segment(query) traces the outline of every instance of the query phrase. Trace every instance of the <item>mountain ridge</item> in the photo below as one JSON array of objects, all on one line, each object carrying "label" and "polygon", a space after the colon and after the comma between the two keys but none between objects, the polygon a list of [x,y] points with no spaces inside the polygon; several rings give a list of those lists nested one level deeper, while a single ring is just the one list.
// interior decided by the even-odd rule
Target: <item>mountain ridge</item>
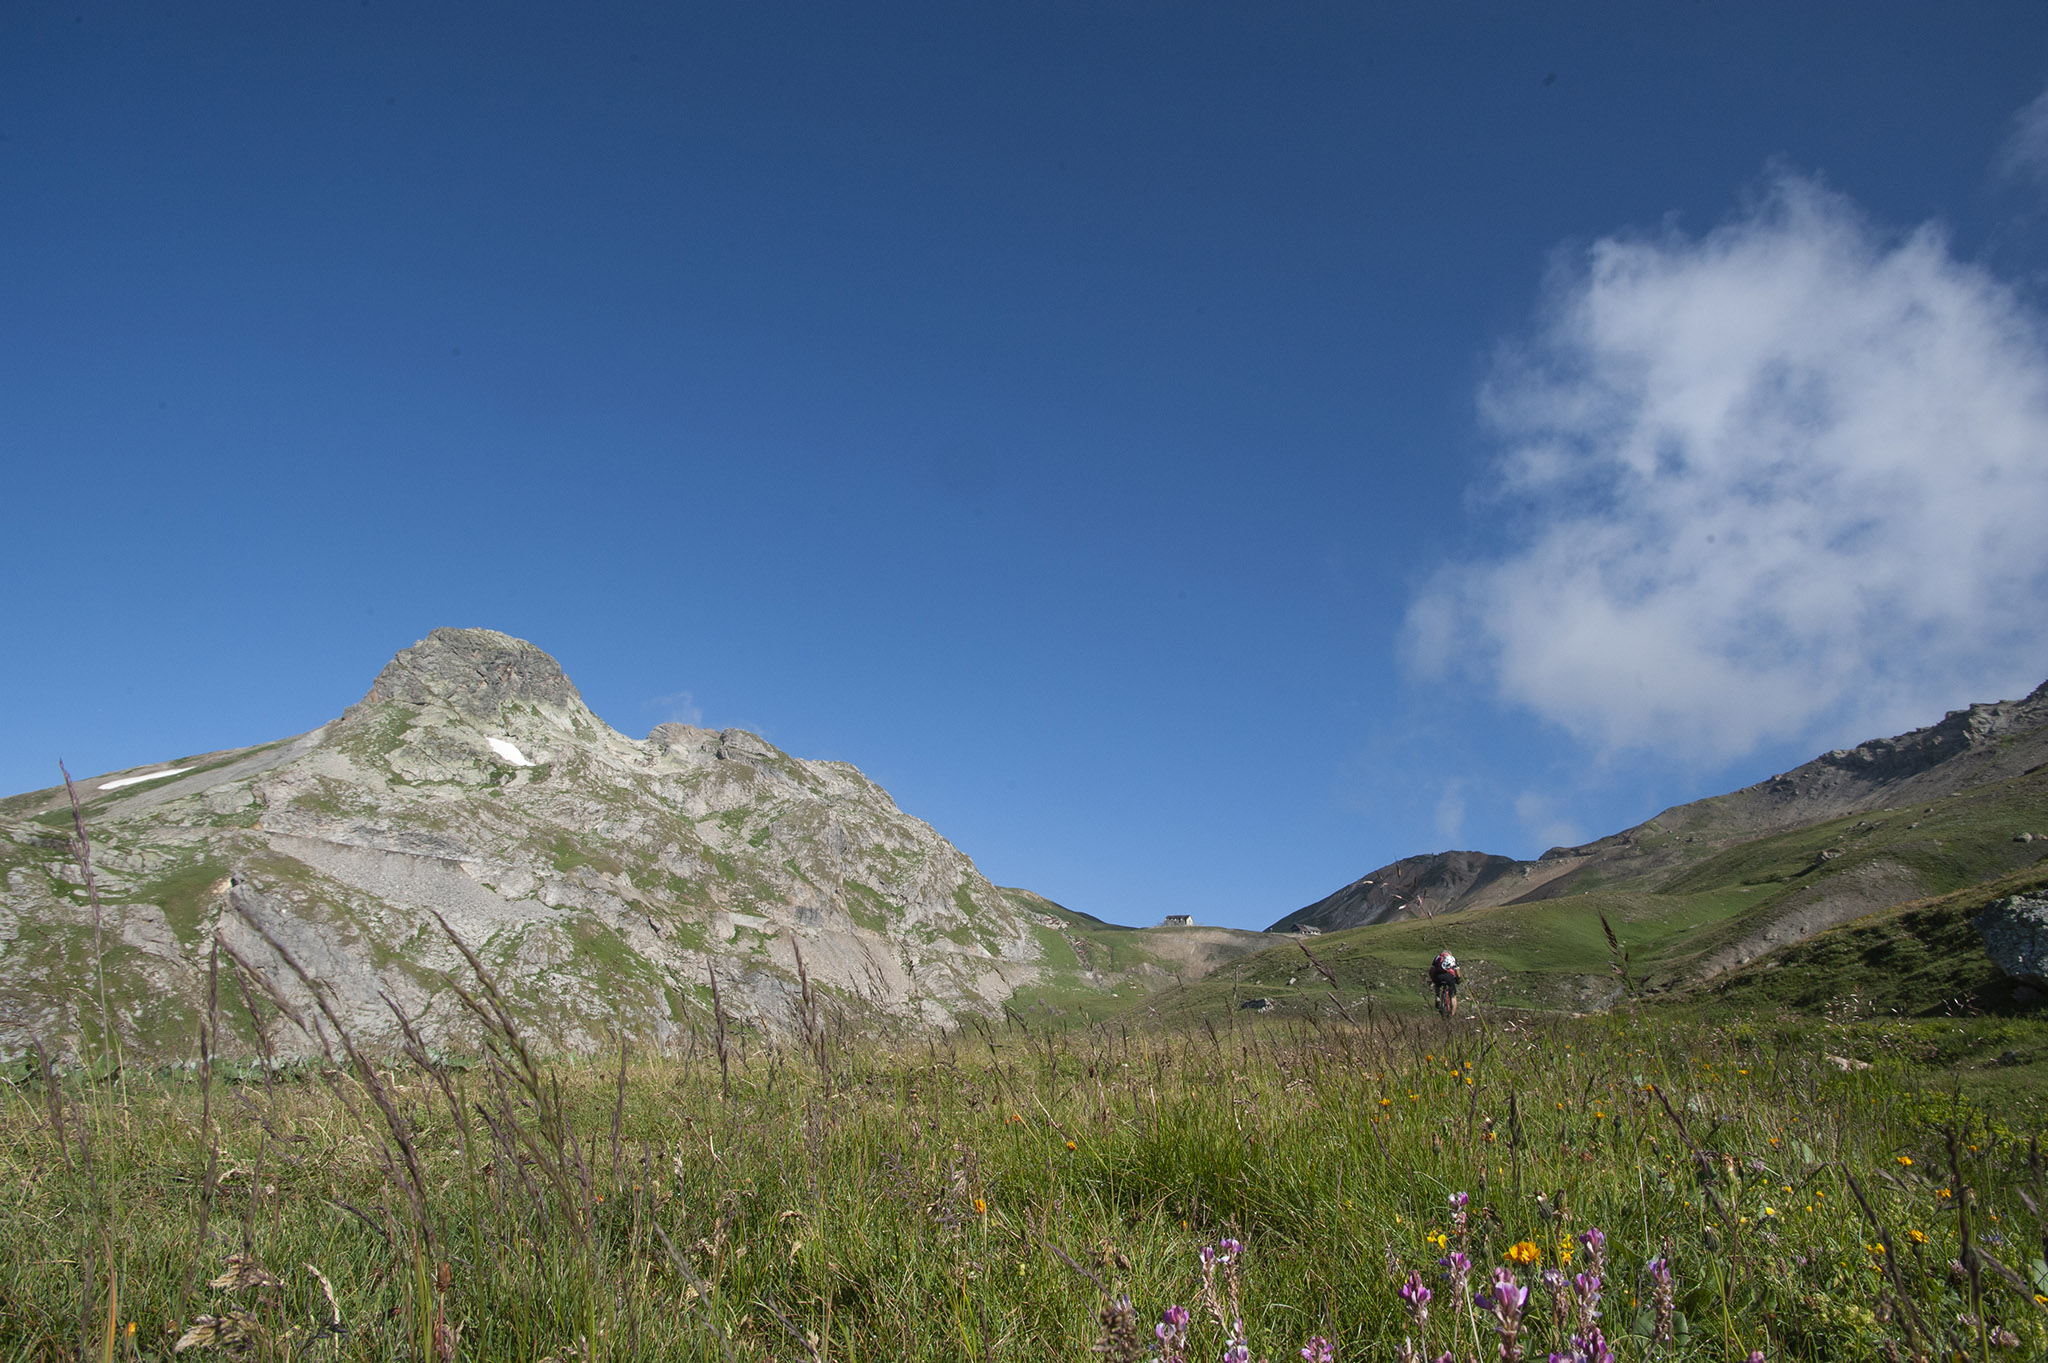
[{"label": "mountain ridge", "polygon": [[1638,886],[1671,878],[1710,855],[1767,834],[1812,826],[1844,815],[1922,803],[2027,772],[2048,762],[2048,681],[2020,699],[1971,704],[1919,729],[1820,754],[1799,766],[1734,791],[1670,807],[1636,825],[1581,845],[1552,847],[1530,862],[1468,850],[1415,855],[1395,861],[1276,921],[1267,931],[1298,931],[1303,925],[1325,932],[1505,904],[1532,903],[1598,890]]},{"label": "mountain ridge", "polygon": [[[1026,997],[1092,1006],[1202,968],[1210,954],[1127,945],[1096,953],[1087,922],[1026,890],[994,886],[967,856],[850,764],[797,759],[749,731],[664,724],[636,741],[596,717],[556,660],[531,643],[489,630],[438,629],[389,660],[361,699],[329,723],[287,740],[141,768],[81,784],[110,940],[106,958],[117,1028],[132,1045],[188,1044],[203,991],[204,957],[216,937],[302,1005],[312,1001],[277,949],[311,968],[336,1015],[373,1045],[396,1041],[395,1004],[432,1044],[461,1045],[469,1023],[442,975],[463,965],[434,917],[444,918],[533,1016],[537,1035],[563,1050],[593,1050],[621,1027],[666,1043],[706,1021],[715,971],[722,1006],[739,1024],[779,1032],[793,1017],[799,949],[815,992],[862,1027],[949,1025]],[[91,976],[92,917],[65,847],[71,813],[61,786],[0,802],[0,1053],[84,1035],[98,1024],[75,982]]]}]

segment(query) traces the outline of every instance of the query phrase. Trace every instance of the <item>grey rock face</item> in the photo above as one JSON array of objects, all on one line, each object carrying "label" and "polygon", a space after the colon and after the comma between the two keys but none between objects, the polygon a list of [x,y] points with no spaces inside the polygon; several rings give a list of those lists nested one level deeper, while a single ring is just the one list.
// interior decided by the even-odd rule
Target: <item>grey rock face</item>
[{"label": "grey rock face", "polygon": [[[490,631],[441,629],[397,655],[342,718],[287,743],[178,760],[188,775],[106,791],[81,781],[108,922],[124,946],[106,957],[111,997],[131,1053],[188,1054],[204,996],[206,957],[216,939],[260,970],[310,1023],[313,996],[277,952],[280,947],[309,972],[342,1025],[372,1044],[397,1035],[388,996],[434,1045],[462,1046],[467,1021],[444,975],[465,973],[444,920],[528,1014],[538,1043],[567,1051],[601,1048],[616,1026],[660,1042],[705,1024],[713,970],[727,1014],[772,1034],[790,1027],[798,950],[814,987],[859,1026],[944,1024],[995,1010],[1020,986],[1053,982],[1111,993],[1127,976],[1049,964],[1047,901],[990,884],[971,860],[850,765],[795,759],[754,734],[663,724],[643,742],[624,737],[592,713],[556,662],[532,644]],[[93,921],[59,827],[69,822],[61,789],[0,801],[0,1058],[21,1051],[32,1036],[61,1051],[86,1030]],[[319,1038],[280,1025],[274,1039],[285,1054],[317,1051]]]},{"label": "grey rock face", "polygon": [[474,716],[493,717],[507,704],[530,704],[565,708],[582,705],[580,696],[555,659],[528,642],[492,630],[438,628],[424,640],[398,653],[376,678],[363,704],[396,701],[422,706],[439,702]]},{"label": "grey rock face", "polygon": [[1986,951],[2004,974],[2040,985],[2048,984],[2048,897],[2014,896],[1993,904],[1972,922],[1985,942]]}]

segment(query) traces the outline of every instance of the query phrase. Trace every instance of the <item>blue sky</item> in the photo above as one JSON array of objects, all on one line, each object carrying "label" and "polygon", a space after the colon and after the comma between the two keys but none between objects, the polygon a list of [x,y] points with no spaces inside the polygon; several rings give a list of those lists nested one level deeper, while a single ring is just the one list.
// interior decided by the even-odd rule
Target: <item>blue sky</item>
[{"label": "blue sky", "polygon": [[1258,927],[1397,856],[1458,845],[1527,856],[2047,677],[2048,361],[2040,326],[2048,222],[2048,9],[2038,5],[1577,5],[461,6],[16,4],[0,10],[0,546],[10,625],[0,652],[0,789],[268,739],[314,727],[357,699],[387,657],[440,624],[498,627],[555,653],[600,715],[635,736],[671,717],[753,728],[796,755],[854,761],[1003,881],[1127,923],[1171,912]]}]

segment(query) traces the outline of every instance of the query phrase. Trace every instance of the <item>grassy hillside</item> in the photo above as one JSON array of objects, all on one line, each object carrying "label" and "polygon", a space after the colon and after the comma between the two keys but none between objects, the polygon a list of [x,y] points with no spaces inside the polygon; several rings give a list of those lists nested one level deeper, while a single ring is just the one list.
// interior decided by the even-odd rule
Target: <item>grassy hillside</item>
[{"label": "grassy hillside", "polygon": [[[1421,1011],[1430,1004],[1423,971],[1437,950],[1452,950],[1466,968],[1469,996],[1477,1005],[1576,1011],[1612,1003],[1619,982],[1601,921],[1604,914],[1627,949],[1631,977],[1647,995],[1667,994],[1748,963],[1871,912],[1951,894],[1956,904],[1980,903],[1992,885],[2032,883],[2048,851],[2048,839],[2016,841],[2020,833],[2048,834],[2048,771],[2037,770],[1912,808],[1866,812],[1720,847],[1702,843],[1676,871],[1666,867],[1648,881],[1325,934],[1305,944],[1336,978],[1336,994],[1345,1007]],[[1224,966],[1199,982],[1162,992],[1140,1005],[1144,1015],[1170,1022],[1227,1015],[1249,998],[1270,998],[1282,1012],[1337,1016],[1331,988],[1296,943],[1287,940]],[[2000,997],[1988,981],[1995,972],[1971,933],[1950,924],[1932,966],[1901,947],[1889,961],[1894,982],[1881,992],[1904,1013],[1935,1011],[1962,994],[1990,1005]],[[1831,985],[1779,996],[1746,984],[1727,997],[1809,1009],[1823,1005]]]}]

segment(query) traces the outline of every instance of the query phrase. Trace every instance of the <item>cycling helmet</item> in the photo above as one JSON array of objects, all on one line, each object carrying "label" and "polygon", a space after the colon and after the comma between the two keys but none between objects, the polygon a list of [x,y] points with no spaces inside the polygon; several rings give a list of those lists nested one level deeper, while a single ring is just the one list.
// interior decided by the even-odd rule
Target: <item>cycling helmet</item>
[{"label": "cycling helmet", "polygon": [[1447,952],[1440,957],[1442,963],[1445,968],[1456,968],[1457,964],[1455,956]]}]

